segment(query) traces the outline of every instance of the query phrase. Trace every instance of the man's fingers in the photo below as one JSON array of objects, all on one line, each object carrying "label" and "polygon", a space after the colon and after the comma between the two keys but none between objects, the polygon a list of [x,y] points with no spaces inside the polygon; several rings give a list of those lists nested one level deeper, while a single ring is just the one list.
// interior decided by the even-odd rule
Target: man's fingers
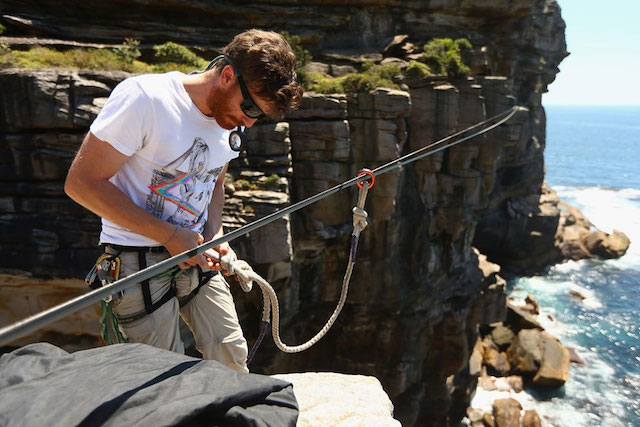
[{"label": "man's fingers", "polygon": [[216,261],[220,258],[219,253],[214,250],[215,248],[213,249],[207,249],[209,250],[205,251],[205,255],[206,255],[212,259],[212,260]]},{"label": "man's fingers", "polygon": [[201,268],[205,269],[209,269],[210,267],[210,262],[204,256],[200,255],[190,259],[189,261],[191,261],[193,266],[199,265]]}]

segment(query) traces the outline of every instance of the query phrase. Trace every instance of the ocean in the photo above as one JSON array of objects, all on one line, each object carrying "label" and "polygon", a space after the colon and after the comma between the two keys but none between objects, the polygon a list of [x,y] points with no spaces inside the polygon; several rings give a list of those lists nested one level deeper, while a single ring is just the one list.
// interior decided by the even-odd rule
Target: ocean
[{"label": "ocean", "polygon": [[[621,259],[572,261],[551,267],[543,276],[517,278],[509,283],[508,292],[512,297],[523,298],[530,292],[538,299],[542,312],[539,318],[547,331],[559,338],[565,346],[574,347],[586,365],[571,364],[569,380],[561,389],[545,393],[528,390],[510,395],[520,401],[524,409],[536,409],[546,426],[640,426],[640,106],[547,106],[546,180],[562,200],[578,207],[595,226],[603,231],[622,230],[631,240],[631,247]],[[508,392],[488,392],[478,389],[471,406],[489,410],[493,399],[508,396]],[[574,289],[587,297],[583,302],[568,293]]]}]

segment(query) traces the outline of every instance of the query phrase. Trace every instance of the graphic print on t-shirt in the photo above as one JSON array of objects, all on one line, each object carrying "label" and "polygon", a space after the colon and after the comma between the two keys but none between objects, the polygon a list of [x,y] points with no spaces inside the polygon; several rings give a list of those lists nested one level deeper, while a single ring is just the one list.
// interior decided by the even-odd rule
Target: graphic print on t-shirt
[{"label": "graphic print on t-shirt", "polygon": [[[209,163],[209,148],[203,139],[197,137],[190,148],[182,155],[165,166],[160,170],[154,169],[151,184],[147,187],[151,190],[146,200],[146,210],[156,216],[170,223],[186,228],[197,229],[199,225],[203,225],[207,215],[203,215],[211,197],[217,178],[224,167],[206,170],[206,167]],[[167,170],[169,169],[175,170],[175,174]]]}]

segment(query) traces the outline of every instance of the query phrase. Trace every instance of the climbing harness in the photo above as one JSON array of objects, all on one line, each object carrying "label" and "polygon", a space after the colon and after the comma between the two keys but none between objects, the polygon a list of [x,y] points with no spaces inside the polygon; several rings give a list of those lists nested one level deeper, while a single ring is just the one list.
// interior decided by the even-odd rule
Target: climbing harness
[{"label": "climbing harness", "polygon": [[196,247],[167,259],[127,277],[106,285],[56,306],[0,329],[0,346],[11,342],[71,313],[75,312],[100,300],[151,278],[176,266],[180,263],[250,232],[344,189],[395,169],[401,168],[406,165],[490,131],[510,120],[523,107],[515,106],[492,117],[446,137],[433,143],[370,171],[371,175],[365,173],[285,208],[281,209],[220,237],[204,243]]},{"label": "climbing harness", "polygon": [[[140,312],[127,315],[115,314],[113,299],[111,295],[101,300],[101,313],[100,322],[102,326],[102,336],[107,345],[116,342],[128,342],[117,326],[134,322],[151,314],[173,298],[177,296],[176,285],[176,277],[181,270],[177,266],[168,271],[141,282],[141,291],[143,296],[144,310]],[[85,279],[90,288],[95,289],[115,282],[119,276],[121,262],[119,255],[123,252],[133,252],[137,254],[138,270],[143,270],[147,268],[146,253],[163,253],[167,250],[163,247],[136,247],[111,244],[103,244],[105,251],[117,251],[115,255],[107,252],[100,256]],[[179,306],[183,308],[199,291],[217,272],[209,271],[205,272],[197,265],[198,275],[198,284],[190,293],[179,299]],[[152,301],[150,286],[150,280],[163,276],[170,276],[171,287],[155,302]],[[122,297],[122,291],[117,294],[116,299]]]}]

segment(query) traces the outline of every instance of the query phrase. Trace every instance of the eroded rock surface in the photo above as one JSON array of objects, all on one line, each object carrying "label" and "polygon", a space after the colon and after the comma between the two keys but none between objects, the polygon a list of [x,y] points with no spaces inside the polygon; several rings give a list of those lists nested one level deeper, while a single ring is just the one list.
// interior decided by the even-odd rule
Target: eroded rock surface
[{"label": "eroded rock surface", "polygon": [[304,373],[282,374],[273,375],[277,378],[291,382],[294,387],[294,393],[301,412],[296,425],[300,427],[327,426],[362,426],[401,427],[400,423],[393,418],[393,404],[376,378],[362,375],[351,375],[323,372],[308,372]]}]

